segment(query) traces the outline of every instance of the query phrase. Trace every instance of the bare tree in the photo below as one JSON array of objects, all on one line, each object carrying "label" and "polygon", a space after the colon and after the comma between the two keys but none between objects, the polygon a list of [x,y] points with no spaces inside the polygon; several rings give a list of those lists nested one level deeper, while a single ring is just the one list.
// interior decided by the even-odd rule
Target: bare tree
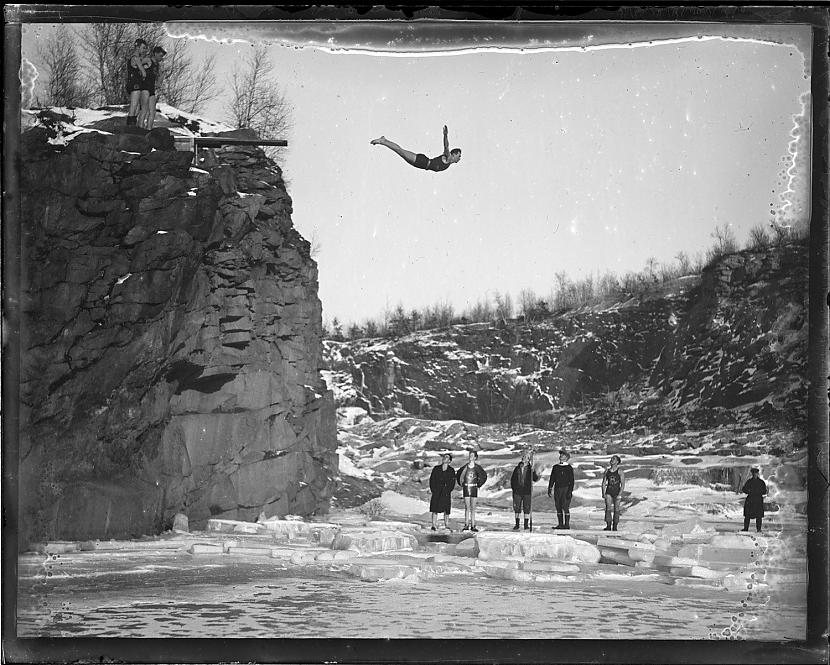
[{"label": "bare tree", "polygon": [[747,247],[753,250],[762,250],[767,248],[771,243],[771,239],[765,228],[762,224],[757,224],[750,229]]},{"label": "bare tree", "polygon": [[710,235],[714,239],[715,243],[711,251],[714,253],[715,258],[737,251],[737,242],[732,228],[728,225],[717,225]]},{"label": "bare tree", "polygon": [[75,46],[73,34],[66,25],[61,25],[48,37],[38,45],[38,55],[42,62],[48,75],[47,96],[46,103],[53,106],[76,107],[88,106],[92,98],[91,87],[83,76],[83,67]]},{"label": "bare tree", "polygon": [[183,111],[190,113],[201,111],[207,103],[217,97],[217,81],[215,71],[215,57],[211,54],[197,65],[190,56],[187,42],[176,40],[171,44],[161,69],[158,90],[159,97],[166,103]]},{"label": "bare tree", "polygon": [[323,248],[322,241],[321,241],[316,227],[312,231],[311,236],[309,240],[309,251],[311,258],[316,260],[319,256]]},{"label": "bare tree", "polygon": [[512,298],[509,293],[506,292],[502,294],[496,290],[493,297],[495,304],[495,313],[497,320],[507,320],[513,317],[513,305]]},{"label": "bare tree", "polygon": [[678,263],[679,269],[681,275],[688,275],[692,270],[692,262],[690,257],[685,251],[681,250],[674,256]]},{"label": "bare tree", "polygon": [[130,39],[130,25],[122,23],[106,23],[104,24],[89,24],[81,33],[81,49],[85,56],[95,88],[95,95],[99,103],[108,104],[122,104],[125,96],[127,59],[135,41]]},{"label": "bare tree", "polygon": [[257,45],[253,49],[243,66],[235,66],[229,80],[231,99],[227,107],[227,111],[236,127],[253,129],[262,139],[272,139],[281,138],[290,130],[292,109],[273,77],[274,66],[269,57],[267,46]]},{"label": "bare tree", "polygon": [[652,282],[657,281],[656,270],[658,263],[657,259],[653,256],[649,256],[646,260],[646,269],[649,275]]},{"label": "bare tree", "polygon": [[525,321],[529,321],[533,312],[537,305],[539,300],[535,293],[532,289],[522,289],[519,294],[519,306],[520,314],[524,317]]},{"label": "bare tree", "polygon": [[196,65],[190,53],[186,40],[173,40],[168,37],[163,25],[154,23],[140,24],[109,23],[105,24],[90,24],[80,34],[80,43],[94,84],[97,101],[106,104],[123,104],[126,97],[127,62],[137,39],[144,39],[150,47],[161,46],[167,51],[167,56],[161,68],[157,86],[158,99],[187,112],[197,111],[216,96],[215,59],[211,56]]}]

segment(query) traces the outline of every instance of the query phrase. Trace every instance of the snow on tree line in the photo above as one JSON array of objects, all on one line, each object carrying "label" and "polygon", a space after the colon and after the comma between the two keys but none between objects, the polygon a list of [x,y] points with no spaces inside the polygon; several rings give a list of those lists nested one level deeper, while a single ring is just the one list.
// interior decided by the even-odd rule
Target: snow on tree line
[{"label": "snow on tree line", "polygon": [[[362,325],[353,322],[346,325],[335,317],[323,324],[323,338],[338,341],[380,337],[397,337],[421,330],[444,328],[458,324],[481,323],[505,323],[517,316],[525,322],[544,319],[552,314],[600,304],[604,302],[632,297],[683,276],[697,275],[725,255],[739,251],[739,246],[731,226],[719,225],[709,234],[714,243],[705,251],[698,252],[694,257],[683,251],[677,252],[673,261],[661,263],[654,257],[649,257],[641,271],[630,271],[620,277],[609,271],[600,276],[589,275],[579,280],[573,280],[563,271],[555,273],[553,287],[548,297],[540,297],[531,289],[522,289],[515,302],[510,293],[495,291],[492,297],[485,295],[474,304],[459,312],[450,303],[443,301],[420,309],[414,308],[407,310],[401,302],[391,310],[388,306],[379,317],[366,319]],[[750,229],[744,249],[759,251],[807,236],[804,231],[769,224],[770,231],[760,222]]]}]

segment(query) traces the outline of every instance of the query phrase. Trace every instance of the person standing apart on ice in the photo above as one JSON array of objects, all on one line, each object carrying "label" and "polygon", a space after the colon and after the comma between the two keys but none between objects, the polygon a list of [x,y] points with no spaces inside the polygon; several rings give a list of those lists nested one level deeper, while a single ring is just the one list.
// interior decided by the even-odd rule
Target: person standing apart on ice
[{"label": "person standing apart on ice", "polygon": [[613,455],[610,459],[610,465],[603,475],[602,486],[602,495],[605,502],[605,520],[606,524],[605,531],[616,531],[619,520],[620,508],[620,497],[624,488],[625,480],[623,471],[619,467],[621,460],[619,456]]},{"label": "person standing apart on ice", "polygon": [[540,477],[533,465],[533,452],[527,449],[523,454],[521,460],[514,470],[511,479],[511,484],[515,525],[513,530],[520,530],[520,512],[524,513],[524,529],[529,530],[529,515],[531,511],[532,491],[533,483],[538,481]]},{"label": "person standing apart on ice", "polygon": [[756,525],[756,531],[761,532],[764,513],[764,497],[767,493],[767,487],[765,483],[759,476],[759,468],[751,468],[751,478],[746,481],[741,491],[747,495],[744,506],[744,528],[741,530],[745,532],[749,530],[750,520],[754,518]]},{"label": "person standing apart on ice", "polygon": [[559,463],[552,467],[547,493],[549,498],[553,494],[559,524],[553,529],[570,529],[570,517],[569,508],[574,486],[574,473],[569,461],[570,455],[564,448],[559,454]]},{"label": "person standing apart on ice", "polygon": [[456,471],[450,464],[453,456],[449,453],[444,453],[441,459],[442,463],[434,467],[431,474],[429,484],[431,493],[430,510],[432,517],[432,531],[437,529],[436,523],[438,512],[443,513],[444,528],[449,529],[448,518],[451,508],[451,496],[456,484]]},{"label": "person standing apart on ice", "polygon": [[443,129],[444,153],[434,158],[429,158],[425,155],[421,153],[417,153],[404,149],[400,146],[382,136],[369,142],[373,145],[382,145],[393,151],[401,157],[408,163],[416,168],[438,172],[446,170],[451,165],[461,160],[461,151],[458,147],[450,150],[448,139],[448,130],[446,124]]},{"label": "person standing apart on ice", "polygon": [[478,453],[473,450],[469,451],[468,463],[461,467],[457,472],[456,479],[461,486],[465,504],[465,521],[464,530],[479,531],[476,527],[476,518],[475,513],[478,494],[478,488],[482,486],[486,481],[487,475],[486,471],[477,463]]},{"label": "person standing apart on ice", "polygon": [[142,85],[147,76],[146,70],[150,67],[151,61],[147,56],[149,48],[145,40],[137,39],[134,44],[134,48],[127,61],[127,90],[129,98],[129,108],[126,120],[127,126],[136,126],[140,107]]}]

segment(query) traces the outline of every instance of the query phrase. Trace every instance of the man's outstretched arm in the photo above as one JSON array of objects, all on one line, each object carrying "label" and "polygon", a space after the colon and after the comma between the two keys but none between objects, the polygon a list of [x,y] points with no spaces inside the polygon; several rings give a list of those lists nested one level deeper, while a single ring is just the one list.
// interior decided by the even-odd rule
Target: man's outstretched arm
[{"label": "man's outstretched arm", "polygon": [[444,155],[445,157],[449,158],[450,154],[449,144],[448,139],[448,129],[446,125],[443,128]]}]

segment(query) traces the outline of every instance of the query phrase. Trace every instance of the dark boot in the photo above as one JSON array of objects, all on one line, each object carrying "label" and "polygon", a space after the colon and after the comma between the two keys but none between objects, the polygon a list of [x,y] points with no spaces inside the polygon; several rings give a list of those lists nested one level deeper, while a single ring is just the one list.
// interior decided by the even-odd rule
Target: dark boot
[{"label": "dark boot", "polygon": [[748,532],[749,528],[750,518],[746,517],[744,519],[744,526],[742,530],[744,532]]},{"label": "dark boot", "polygon": [[762,518],[756,518],[756,530],[757,532],[761,532],[762,528]]},{"label": "dark boot", "polygon": [[610,522],[606,522],[606,527],[602,530],[607,531],[611,531],[612,529],[611,523]]},{"label": "dark boot", "polygon": [[617,527],[618,523],[617,521],[614,521],[612,526],[612,530],[615,531],[617,531]]},{"label": "dark boot", "polygon": [[529,529],[529,520],[528,518],[524,518],[524,529],[527,530]]},{"label": "dark boot", "polygon": [[515,520],[515,524],[513,528],[513,530],[519,530],[520,528],[520,522],[518,517],[516,517]]},{"label": "dark boot", "polygon": [[569,524],[570,520],[570,516],[567,512],[564,517],[564,529],[570,529],[570,525]]},{"label": "dark boot", "polygon": [[560,530],[559,529],[564,529],[563,520],[563,515],[561,512],[557,512],[558,524],[554,529]]}]

